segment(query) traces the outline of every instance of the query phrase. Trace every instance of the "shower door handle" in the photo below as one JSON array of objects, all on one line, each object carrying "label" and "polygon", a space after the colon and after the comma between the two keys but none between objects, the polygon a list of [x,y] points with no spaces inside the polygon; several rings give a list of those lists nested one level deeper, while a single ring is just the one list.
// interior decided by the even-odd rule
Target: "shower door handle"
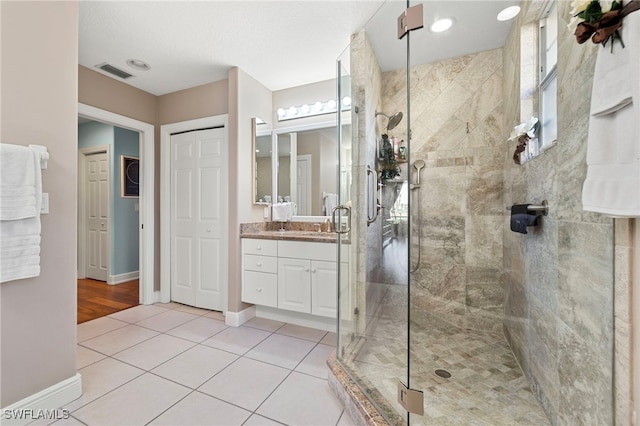
[{"label": "shower door handle", "polygon": [[376,171],[372,169],[370,165],[367,165],[367,178],[372,175],[373,179],[373,185],[368,185],[367,214],[367,225],[369,225],[377,220],[378,215],[381,205],[377,202],[376,197],[377,190],[379,187],[378,179]]},{"label": "shower door handle", "polygon": [[[334,207],[332,211],[332,224],[334,231],[338,234],[346,234],[350,232],[351,228],[351,209],[348,207],[343,205],[339,205]],[[346,215],[347,221],[346,226],[343,230],[341,226],[337,226],[336,215],[338,211],[346,211]]]}]

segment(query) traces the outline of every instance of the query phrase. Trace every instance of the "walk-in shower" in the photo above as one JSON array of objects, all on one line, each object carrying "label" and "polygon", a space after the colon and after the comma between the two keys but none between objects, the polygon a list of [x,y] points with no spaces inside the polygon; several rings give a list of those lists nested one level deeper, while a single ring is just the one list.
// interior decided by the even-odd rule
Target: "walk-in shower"
[{"label": "walk-in shower", "polygon": [[[519,33],[507,40],[509,45],[425,62],[421,58],[424,51],[444,49],[447,44],[426,29],[410,32],[403,39],[388,41],[383,49],[377,39],[395,36],[382,29],[394,28],[407,2],[386,2],[362,31],[353,36],[348,50],[339,59],[339,96],[351,95],[353,107],[350,119],[353,129],[349,158],[341,159],[340,172],[351,176],[340,189],[341,220],[349,221],[351,232],[340,234],[339,313],[337,363],[374,408],[388,424],[461,425],[524,425],[579,424],[580,413],[572,412],[572,406],[588,401],[607,413],[592,415],[598,420],[613,412],[610,394],[579,388],[587,382],[572,366],[572,347],[593,329],[593,322],[572,323],[578,315],[573,301],[578,293],[562,287],[580,274],[570,262],[579,258],[561,248],[587,237],[570,233],[573,225],[562,228],[562,221],[586,219],[571,206],[560,206],[542,226],[526,236],[510,233],[505,205],[549,198],[560,204],[562,196],[555,196],[557,175],[552,167],[564,164],[562,155],[556,163],[514,166],[507,141],[520,100],[520,71],[510,58],[521,54]],[[584,340],[604,347],[593,360],[603,360],[604,384],[611,384],[611,348],[594,340]],[[498,13],[504,1],[464,2],[479,13]],[[424,3],[425,22],[451,4],[460,2],[438,1]],[[420,416],[406,402],[403,388],[422,399],[424,411]],[[610,303],[600,318],[608,328],[612,317]],[[380,215],[367,217],[370,206],[379,206]],[[382,138],[394,151],[379,152]],[[524,257],[529,249],[542,255],[534,259]],[[567,178],[563,184],[576,192],[575,183]],[[546,155],[549,160],[555,155],[552,147]],[[378,174],[373,186],[371,174]]]}]

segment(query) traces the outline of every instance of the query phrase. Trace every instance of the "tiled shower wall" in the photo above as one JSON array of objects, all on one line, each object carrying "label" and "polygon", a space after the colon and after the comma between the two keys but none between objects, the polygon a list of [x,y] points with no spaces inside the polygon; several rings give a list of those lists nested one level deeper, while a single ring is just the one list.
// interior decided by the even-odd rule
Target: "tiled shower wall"
[{"label": "tiled shower wall", "polygon": [[[529,66],[528,49],[535,41],[527,40],[520,30],[536,13],[527,13],[531,2],[524,2],[524,9],[514,25],[504,47],[505,95],[503,146],[504,172],[504,205],[542,202],[545,198],[550,204],[549,216],[543,218],[541,226],[524,235],[510,232],[508,215],[503,222],[504,248],[505,334],[523,370],[528,377],[552,424],[613,424],[613,338],[614,228],[612,219],[582,210],[581,191],[586,172],[586,143],[588,131],[590,96],[596,49],[590,42],[579,46],[566,27],[569,17],[570,1],[559,1],[558,106],[558,141],[556,145],[524,165],[515,165],[511,157],[516,144],[506,142],[512,127],[529,117],[521,116],[521,67]],[[524,101],[522,112],[530,109]]]},{"label": "tiled shower wall", "polygon": [[[433,63],[415,66],[411,70],[411,164],[420,159],[427,163],[421,174],[422,188],[412,191],[412,267],[418,263],[417,246],[420,241],[420,266],[411,276],[412,308],[435,314],[446,321],[464,328],[502,332],[503,292],[501,278],[503,264],[502,227],[505,210],[502,199],[503,185],[503,93],[502,48]],[[382,73],[383,109],[390,112],[403,111],[406,115],[406,70]],[[400,135],[406,134],[406,119],[393,131]],[[419,227],[416,207],[417,203],[422,212]],[[412,169],[412,182],[415,182],[415,169]]]}]

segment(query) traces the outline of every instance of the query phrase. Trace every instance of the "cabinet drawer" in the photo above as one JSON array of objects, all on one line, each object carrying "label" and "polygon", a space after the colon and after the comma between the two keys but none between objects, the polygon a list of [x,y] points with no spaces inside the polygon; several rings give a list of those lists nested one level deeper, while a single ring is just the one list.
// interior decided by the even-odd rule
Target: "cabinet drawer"
[{"label": "cabinet drawer", "polygon": [[277,256],[277,240],[255,239],[246,238],[242,240],[243,242],[243,254],[251,254],[269,256]]},{"label": "cabinet drawer", "polygon": [[263,256],[257,255],[245,254],[244,257],[243,269],[253,271],[260,272],[277,273],[277,257]]},{"label": "cabinet drawer", "polygon": [[277,307],[278,300],[277,293],[278,282],[277,275],[273,274],[250,271],[244,271],[243,295],[242,299],[244,302],[267,306],[273,307]]},{"label": "cabinet drawer", "polygon": [[304,241],[278,241],[278,257],[295,258],[301,258],[313,260],[330,261],[337,261],[337,249],[336,244],[332,243],[302,242]]}]

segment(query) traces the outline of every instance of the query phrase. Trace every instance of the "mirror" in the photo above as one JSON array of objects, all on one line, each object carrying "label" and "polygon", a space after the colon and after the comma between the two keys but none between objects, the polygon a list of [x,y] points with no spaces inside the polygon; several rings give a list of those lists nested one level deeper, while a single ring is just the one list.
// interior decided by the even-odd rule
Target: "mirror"
[{"label": "mirror", "polygon": [[253,170],[253,198],[254,204],[270,204],[271,200],[273,176],[272,169],[272,135],[267,123],[255,116],[252,120],[252,147],[254,155]]},{"label": "mirror", "polygon": [[[337,204],[337,181],[338,177],[337,168],[338,160],[337,132],[335,125],[326,126],[317,128],[296,130],[280,130],[276,132],[277,148],[277,183],[278,193],[274,202],[291,200],[297,206],[296,216],[330,216],[332,210]],[[344,124],[342,130],[345,137],[350,140],[351,124]]]}]

